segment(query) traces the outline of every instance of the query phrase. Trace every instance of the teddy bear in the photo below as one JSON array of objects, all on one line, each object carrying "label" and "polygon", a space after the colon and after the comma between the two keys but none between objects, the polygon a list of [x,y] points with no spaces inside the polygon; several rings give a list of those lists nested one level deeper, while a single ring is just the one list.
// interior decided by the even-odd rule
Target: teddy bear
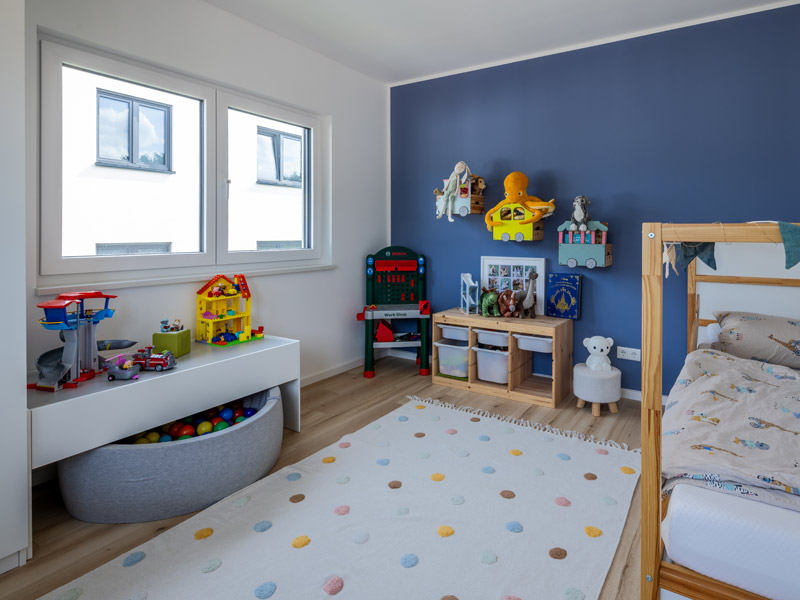
[{"label": "teddy bear", "polygon": [[608,355],[614,343],[613,339],[600,336],[594,336],[583,340],[583,345],[589,350],[589,356],[584,363],[589,369],[599,371],[611,371],[611,363]]},{"label": "teddy bear", "polygon": [[516,308],[514,291],[510,290],[505,290],[498,295],[498,304],[501,316],[506,317],[519,317],[519,312]]}]

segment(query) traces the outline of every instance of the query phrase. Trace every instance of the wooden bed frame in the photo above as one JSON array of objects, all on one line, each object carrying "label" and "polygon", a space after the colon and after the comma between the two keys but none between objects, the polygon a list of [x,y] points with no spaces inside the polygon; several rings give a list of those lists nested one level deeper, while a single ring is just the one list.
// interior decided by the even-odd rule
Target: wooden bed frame
[{"label": "wooden bed frame", "polygon": [[[660,535],[660,523],[662,518],[661,487],[662,356],[663,342],[663,272],[662,255],[664,242],[698,242],[783,243],[777,223],[691,224],[643,223],[642,282],[642,374],[641,378],[642,406],[641,432],[642,446],[641,587],[641,600],[658,600],[660,588],[697,600],[766,600],[761,596],[721,582],[673,563],[662,560],[663,546]],[[699,319],[699,302],[696,291],[696,282],[707,282],[800,287],[800,279],[697,275],[694,261],[687,270],[688,286],[687,352],[696,348],[698,326],[707,325],[715,321]]]}]

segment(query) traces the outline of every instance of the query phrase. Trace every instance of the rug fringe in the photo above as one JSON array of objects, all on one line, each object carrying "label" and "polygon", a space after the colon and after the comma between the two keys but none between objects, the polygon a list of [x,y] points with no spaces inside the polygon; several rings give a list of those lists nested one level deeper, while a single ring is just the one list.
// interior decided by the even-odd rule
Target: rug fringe
[{"label": "rug fringe", "polygon": [[423,398],[408,395],[410,402],[418,402],[434,406],[442,407],[504,422],[568,438],[575,438],[598,445],[611,447],[641,454],[641,448],[631,449],[626,444],[606,439],[596,439],[594,435],[589,436],[573,430],[562,430],[553,426],[521,419],[506,416],[480,409],[474,409],[470,407],[457,405],[430,398]]}]

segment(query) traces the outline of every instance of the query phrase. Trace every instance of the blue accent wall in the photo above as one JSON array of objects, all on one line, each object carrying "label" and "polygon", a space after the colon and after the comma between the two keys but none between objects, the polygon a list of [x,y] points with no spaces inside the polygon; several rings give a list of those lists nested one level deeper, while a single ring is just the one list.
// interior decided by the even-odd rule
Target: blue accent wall
[{"label": "blue accent wall", "polygon": [[[429,258],[428,288],[434,312],[459,305],[459,273],[470,272],[478,279],[481,255],[546,257],[548,272],[576,272],[583,275],[582,316],[575,324],[574,348],[575,363],[586,359],[582,338],[597,334],[613,337],[618,346],[641,347],[641,222],[650,221],[699,222],[800,219],[800,5],[779,9],[393,88],[391,92],[391,242],[408,246]],[[523,171],[530,179],[528,193],[546,200],[556,198],[557,212],[544,222],[544,241],[520,243],[493,241],[481,215],[436,220],[433,188],[440,188],[459,159],[487,180],[487,209],[503,199],[503,180],[510,171]],[[609,224],[614,253],[611,268],[571,269],[557,265],[557,227],[571,215],[571,200],[580,193],[590,197],[592,217]],[[665,281],[664,387],[667,392],[684,361],[686,342],[686,277]],[[612,363],[623,371],[623,387],[640,389],[640,363],[616,359],[613,350]]]}]

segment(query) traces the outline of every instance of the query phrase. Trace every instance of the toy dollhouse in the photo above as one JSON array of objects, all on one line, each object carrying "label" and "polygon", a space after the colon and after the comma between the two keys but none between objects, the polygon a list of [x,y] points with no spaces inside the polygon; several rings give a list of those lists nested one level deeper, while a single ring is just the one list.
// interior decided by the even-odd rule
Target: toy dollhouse
[{"label": "toy dollhouse", "polygon": [[263,338],[263,326],[253,330],[251,319],[251,294],[244,275],[236,274],[233,280],[224,275],[217,275],[197,291],[197,341],[215,345],[226,346]]}]

